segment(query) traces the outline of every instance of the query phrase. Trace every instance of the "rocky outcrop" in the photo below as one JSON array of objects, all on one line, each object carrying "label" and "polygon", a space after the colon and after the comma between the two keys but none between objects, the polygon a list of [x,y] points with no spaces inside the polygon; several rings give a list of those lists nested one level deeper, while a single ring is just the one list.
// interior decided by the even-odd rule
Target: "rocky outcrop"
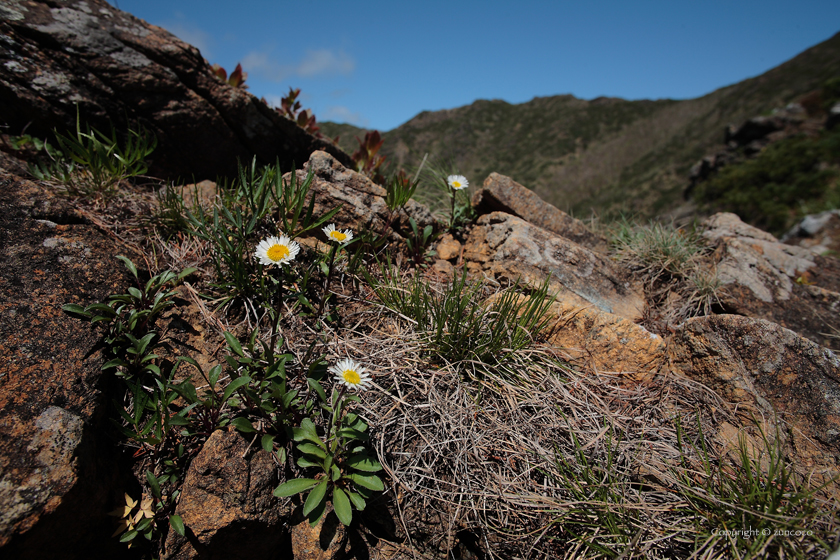
[{"label": "rocky outcrop", "polygon": [[806,216],[796,225],[787,232],[780,238],[781,242],[806,248],[818,255],[830,255],[836,257],[840,254],[840,210],[829,210],[820,213]]},{"label": "rocky outcrop", "polygon": [[198,50],[161,29],[114,8],[103,0],[63,0],[57,2],[10,0],[0,10],[0,123],[7,125],[10,134],[26,133],[43,138],[75,128],[77,111],[83,121],[107,133],[112,123],[119,129],[141,126],[155,134],[159,144],[152,156],[150,174],[161,178],[214,179],[218,176],[235,176],[238,160],[249,161],[255,155],[265,165],[278,159],[287,170],[306,161],[314,150],[326,150],[347,165],[351,159],[335,146],[310,135],[243,89],[233,88],[217,78]]},{"label": "rocky outcrop", "polygon": [[167,538],[165,559],[182,560],[197,558],[209,559],[291,558],[291,543],[287,523],[291,513],[291,502],[288,498],[278,499],[271,494],[279,483],[277,466],[271,455],[257,446],[254,450],[239,433],[231,429],[230,431],[216,431],[207,440],[198,456],[193,460],[185,479],[176,513],[182,516],[187,536],[181,537],[171,529]]},{"label": "rocky outcrop", "polygon": [[689,198],[698,184],[711,178],[723,167],[755,156],[765,147],[774,142],[801,133],[814,134],[825,126],[826,122],[824,118],[809,118],[801,104],[792,103],[782,109],[775,110],[772,115],[755,117],[744,122],[738,126],[730,124],[724,132],[726,148],[705,156],[690,169],[689,184],[683,195]]},{"label": "rocky outcrop", "polygon": [[127,279],[112,257],[124,251],[115,242],[89,223],[65,201],[52,196],[35,185],[0,169],[0,253],[3,265],[0,269],[0,349],[3,359],[0,376],[0,545],[4,558],[58,559],[118,557],[124,550],[108,538],[113,530],[113,519],[106,516],[118,487],[124,484],[117,467],[120,454],[100,429],[113,395],[111,380],[100,373],[101,357],[97,350],[98,335],[89,328],[80,328],[60,310],[63,303],[74,302],[83,305],[99,301],[127,284]]},{"label": "rocky outcrop", "polygon": [[464,246],[463,257],[468,267],[475,271],[512,281],[520,278],[530,284],[541,284],[550,275],[552,292],[559,292],[559,297],[580,307],[593,306],[603,311],[634,320],[641,316],[645,304],[640,285],[630,277],[629,273],[603,255],[592,251],[565,238],[549,232],[522,219],[502,212],[495,212],[479,217]]},{"label": "rocky outcrop", "polygon": [[544,201],[535,193],[508,177],[494,172],[485,179],[483,187],[473,195],[471,203],[479,215],[499,211],[519,217],[537,226],[591,249],[605,252],[608,247],[606,239],[591,232],[582,222]]},{"label": "rocky outcrop", "polygon": [[[386,191],[364,175],[344,166],[334,157],[324,151],[315,151],[297,175],[297,180],[302,182],[310,170],[314,175],[311,192],[315,197],[314,215],[323,214],[340,205],[341,209],[333,220],[339,228],[351,228],[358,232],[363,227],[381,233],[390,213],[386,203]],[[420,227],[436,223],[428,208],[411,199],[403,210],[398,213],[392,225],[394,229],[407,229],[407,216],[413,217]],[[284,181],[290,181],[291,173],[284,175]]]},{"label": "rocky outcrop", "polygon": [[673,369],[704,384],[736,407],[744,417],[755,416],[771,423],[780,422],[784,432],[789,432],[798,468],[805,472],[815,472],[826,480],[840,472],[840,359],[837,354],[769,321],[731,315],[721,315],[689,319],[669,346],[669,356]]},{"label": "rocky outcrop", "polygon": [[664,362],[666,346],[664,339],[626,318],[603,311],[593,306],[582,307],[561,299],[550,305],[547,313],[551,320],[552,327],[549,337],[551,344],[563,349],[564,357],[576,363],[582,363],[595,371],[617,373],[638,381],[652,379]]},{"label": "rocky outcrop", "polygon": [[781,243],[772,235],[742,222],[735,214],[719,212],[704,223],[705,231],[702,236],[717,244],[713,257],[717,274],[724,288],[720,294],[720,301],[729,312],[772,321],[829,348],[837,348],[837,339],[832,336],[832,330],[840,327],[840,264],[837,259],[820,256],[807,249]]}]

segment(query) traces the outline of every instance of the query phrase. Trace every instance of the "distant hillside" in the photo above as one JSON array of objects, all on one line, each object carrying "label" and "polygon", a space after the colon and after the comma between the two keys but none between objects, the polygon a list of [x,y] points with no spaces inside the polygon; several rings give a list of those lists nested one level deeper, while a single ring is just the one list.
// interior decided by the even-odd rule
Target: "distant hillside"
[{"label": "distant hillside", "polygon": [[[583,100],[567,95],[539,98],[516,106],[500,100],[479,100],[470,105],[450,110],[421,113],[400,127],[384,133],[385,143],[381,151],[393,162],[405,166],[416,165],[426,152],[437,159],[454,162],[458,172],[465,174],[474,184],[480,184],[492,170],[510,176],[560,208],[585,217],[593,210],[602,216],[628,210],[648,217],[672,211],[681,204],[689,169],[700,157],[722,144],[724,126],[779,108],[814,90],[831,77],[840,76],[840,33],[764,74],[690,100],[629,101],[612,98]],[[358,147],[354,136],[362,137],[365,131],[351,126],[319,123],[326,136],[342,135],[340,145],[351,153]]]}]

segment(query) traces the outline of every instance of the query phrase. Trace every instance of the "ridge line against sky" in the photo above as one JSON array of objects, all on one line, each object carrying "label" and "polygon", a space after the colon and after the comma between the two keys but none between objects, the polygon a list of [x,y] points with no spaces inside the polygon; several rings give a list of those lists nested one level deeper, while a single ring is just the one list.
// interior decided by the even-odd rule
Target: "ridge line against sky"
[{"label": "ridge line against sky", "polygon": [[840,28],[840,2],[817,0],[795,2],[782,0],[690,3],[657,1],[521,2],[466,2],[433,0],[423,3],[376,2],[350,3],[333,0],[288,2],[245,0],[235,4],[218,0],[109,0],[112,5],[163,28],[199,48],[206,59],[230,71],[241,62],[250,92],[276,105],[290,88],[300,88],[302,105],[312,109],[319,121],[343,122],[384,131],[395,128],[424,110],[435,111],[468,105],[478,99],[502,99],[510,103],[522,103],[537,97],[567,94],[586,99],[604,96],[632,99],[690,99],[761,74],[834,35]]}]

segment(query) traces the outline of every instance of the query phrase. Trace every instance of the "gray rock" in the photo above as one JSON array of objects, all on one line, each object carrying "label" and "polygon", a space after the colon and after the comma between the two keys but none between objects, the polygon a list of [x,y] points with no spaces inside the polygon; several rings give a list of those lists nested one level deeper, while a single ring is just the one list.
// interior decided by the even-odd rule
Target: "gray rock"
[{"label": "gray rock", "polygon": [[719,296],[724,308],[731,312],[776,322],[824,346],[835,348],[838,342],[831,335],[831,329],[840,326],[840,264],[836,259],[824,258],[805,248],[781,243],[770,234],[742,222],[734,213],[718,213],[704,222],[704,237],[717,244],[713,257],[716,273],[723,286]]},{"label": "gray rock", "polygon": [[628,272],[605,256],[558,235],[538,227],[520,218],[501,212],[495,212],[480,217],[465,244],[463,257],[469,268],[513,281],[520,277],[530,284],[540,284],[550,274],[552,289],[569,291],[576,296],[581,306],[592,305],[604,311],[634,320],[640,318],[645,305],[641,286],[632,280]]},{"label": "gray rock", "polygon": [[591,249],[607,252],[608,246],[606,239],[591,232],[583,223],[541,199],[537,194],[509,178],[497,173],[491,173],[484,182],[482,189],[476,192],[472,198],[472,206],[481,214],[500,211],[522,218],[539,227],[564,237]]},{"label": "gray rock", "polygon": [[264,165],[278,160],[286,170],[305,161],[314,150],[325,150],[349,166],[351,158],[330,143],[314,137],[243,89],[233,88],[217,78],[199,51],[171,34],[117,9],[103,0],[63,0],[59,2],[6,2],[0,18],[0,123],[8,124],[10,134],[28,133],[41,138],[51,137],[55,128],[61,133],[75,129],[77,108],[82,120],[107,134],[112,122],[120,130],[140,125],[155,134],[160,143],[151,157],[151,175],[169,178],[214,179],[218,176],[236,176],[237,159],[247,163],[255,154]]},{"label": "gray rock", "polygon": [[0,351],[4,360],[0,372],[0,557],[22,559],[110,558],[120,554],[125,546],[110,538],[114,521],[105,514],[114,507],[112,500],[123,484],[118,467],[118,453],[104,434],[105,412],[114,397],[112,378],[101,374],[102,358],[95,348],[99,337],[89,326],[69,318],[59,308],[65,303],[87,304],[100,301],[128,283],[112,256],[121,252],[113,240],[72,213],[66,201],[0,169],[0,254],[4,265],[0,270]]},{"label": "gray rock", "polygon": [[[364,175],[346,167],[330,154],[322,151],[315,151],[297,175],[298,180],[302,181],[310,170],[314,173],[311,191],[315,197],[314,215],[323,214],[340,205],[341,209],[334,220],[339,228],[351,228],[357,232],[364,226],[376,232],[382,231],[389,214],[386,202],[386,192],[384,188],[373,182]],[[411,199],[403,210],[398,213],[392,226],[396,230],[405,232],[408,226],[408,216],[413,217],[421,228],[436,222],[428,208]],[[285,174],[284,181],[291,180],[291,174]]]}]

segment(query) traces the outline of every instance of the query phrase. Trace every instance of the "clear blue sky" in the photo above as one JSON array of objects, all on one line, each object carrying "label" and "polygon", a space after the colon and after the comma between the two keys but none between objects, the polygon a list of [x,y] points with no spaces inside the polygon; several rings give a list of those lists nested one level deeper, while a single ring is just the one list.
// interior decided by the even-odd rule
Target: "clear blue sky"
[{"label": "clear blue sky", "polygon": [[840,0],[807,0],[651,1],[641,0],[509,1],[370,1],[300,0],[293,2],[258,0],[110,0],[112,5],[168,30],[200,49],[205,58],[230,70],[241,61],[251,93],[275,103],[292,87],[301,89],[304,107],[312,108],[319,121],[332,120],[385,131],[396,127],[422,111],[455,108],[480,99],[501,99],[518,104],[536,97],[570,93],[585,100],[606,95],[628,99],[693,98],[766,71],[840,31]]}]

